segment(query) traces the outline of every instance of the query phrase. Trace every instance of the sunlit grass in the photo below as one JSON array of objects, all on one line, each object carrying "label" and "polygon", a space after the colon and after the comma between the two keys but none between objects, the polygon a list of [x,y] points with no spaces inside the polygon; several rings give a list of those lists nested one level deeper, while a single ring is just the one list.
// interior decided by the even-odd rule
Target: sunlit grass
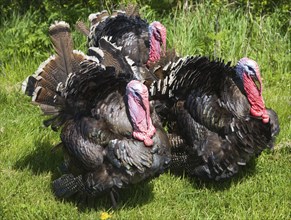
[{"label": "sunlit grass", "polygon": [[[47,50],[33,55],[23,56],[15,50],[15,55],[8,57],[1,55],[0,78],[0,191],[0,219],[99,219],[103,211],[111,214],[113,219],[291,219],[291,171],[291,83],[290,52],[290,32],[282,32],[279,28],[281,24],[276,14],[259,18],[250,27],[250,19],[240,11],[231,11],[227,8],[222,9],[218,18],[220,27],[218,34],[214,29],[217,10],[201,5],[191,12],[184,13],[178,12],[162,17],[162,21],[168,29],[168,41],[169,47],[175,47],[181,55],[194,54],[216,55],[234,63],[243,56],[249,56],[257,60],[261,67],[261,71],[264,79],[264,97],[267,106],[275,109],[280,117],[281,131],[274,151],[264,152],[259,158],[255,159],[236,177],[232,180],[221,183],[203,183],[185,178],[177,177],[167,173],[152,181],[126,189],[121,193],[119,207],[115,212],[110,209],[110,199],[105,196],[88,205],[79,205],[74,201],[59,201],[53,195],[51,189],[51,182],[59,176],[58,166],[62,160],[61,152],[52,153],[51,148],[59,142],[59,134],[43,127],[41,113],[37,107],[30,104],[30,100],[21,93],[21,84],[24,79],[35,71],[39,65],[49,54]],[[16,17],[10,24],[8,20],[5,27],[0,27],[2,31],[0,49],[4,51],[6,42],[12,48],[13,35],[4,35],[9,31],[9,27],[15,26],[14,31],[24,31],[22,27],[32,17],[28,15],[21,19]],[[85,48],[85,38],[81,34],[73,33],[76,48],[81,49]],[[144,14],[150,20],[158,19],[154,12],[145,7]],[[24,37],[22,33],[16,33],[13,38]],[[22,38],[15,41],[20,43]]]}]

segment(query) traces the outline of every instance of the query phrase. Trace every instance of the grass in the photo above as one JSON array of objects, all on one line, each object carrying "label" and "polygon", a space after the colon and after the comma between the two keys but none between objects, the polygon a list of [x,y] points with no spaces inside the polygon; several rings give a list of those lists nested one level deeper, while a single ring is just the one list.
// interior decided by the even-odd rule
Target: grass
[{"label": "grass", "polygon": [[[62,160],[62,156],[60,152],[53,154],[50,149],[59,142],[59,134],[43,127],[39,109],[30,104],[29,98],[24,96],[21,92],[21,83],[26,77],[34,72],[42,61],[47,58],[49,49],[46,43],[36,52],[26,52],[27,48],[22,47],[32,46],[39,39],[34,39],[30,42],[26,38],[32,35],[27,28],[31,26],[35,28],[32,15],[28,14],[21,19],[16,15],[12,21],[6,21],[5,26],[0,27],[0,47],[1,51],[0,60],[0,119],[0,219],[99,219],[103,211],[111,214],[113,219],[291,219],[291,170],[291,87],[290,28],[286,31],[281,29],[285,20],[280,20],[278,12],[264,17],[254,18],[240,10],[222,9],[218,18],[216,9],[206,5],[199,5],[191,11],[183,13],[179,11],[161,18],[147,8],[143,8],[145,16],[150,20],[159,19],[165,24],[168,30],[168,42],[171,47],[175,47],[180,54],[202,54],[215,55],[234,62],[246,55],[256,59],[260,65],[262,74],[264,78],[264,96],[267,106],[274,108],[278,113],[281,125],[281,131],[274,151],[266,151],[260,157],[255,159],[237,176],[229,181],[218,183],[205,183],[174,176],[169,173],[164,174],[148,183],[141,184],[124,190],[121,194],[120,208],[113,212],[110,208],[110,200],[106,197],[98,198],[93,204],[83,205],[78,204],[74,201],[59,201],[53,195],[51,189],[51,182],[59,176],[58,166]],[[74,33],[77,48],[84,48],[84,38],[80,35]],[[216,18],[218,19],[220,30],[215,32]],[[46,37],[37,32],[44,43]],[[13,41],[17,44],[13,53]],[[42,24],[41,27],[46,27],[50,24]],[[22,40],[27,43],[21,44]]]}]

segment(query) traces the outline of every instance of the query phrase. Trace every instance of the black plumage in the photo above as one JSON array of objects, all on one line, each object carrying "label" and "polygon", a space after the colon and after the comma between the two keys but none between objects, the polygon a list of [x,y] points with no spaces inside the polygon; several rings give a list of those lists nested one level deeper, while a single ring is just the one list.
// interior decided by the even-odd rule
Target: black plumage
[{"label": "black plumage", "polygon": [[89,47],[99,47],[99,41],[102,37],[106,36],[110,37],[110,41],[114,43],[118,46],[121,46],[121,50],[124,55],[128,55],[132,59],[138,64],[145,64],[148,59],[150,46],[149,37],[149,24],[138,16],[128,16],[124,13],[120,13],[117,15],[108,17],[104,20],[91,26],[91,31],[89,37]]},{"label": "black plumage", "polygon": [[190,176],[195,176],[204,179],[210,179],[219,180],[229,178],[238,172],[253,156],[258,155],[266,148],[272,148],[275,140],[275,136],[279,133],[278,115],[271,109],[266,109],[270,118],[269,123],[263,123],[261,117],[255,117],[250,114],[251,107],[245,92],[243,83],[236,71],[236,68],[219,60],[212,60],[206,57],[197,56],[181,58],[160,67],[158,70],[165,78],[151,84],[150,95],[152,99],[156,104],[156,108],[163,121],[167,123],[172,146],[172,161],[171,170],[175,173],[181,173],[185,172]]},{"label": "black plumage", "polygon": [[[134,61],[137,66],[142,66],[148,63],[157,61],[164,52],[160,47],[166,47],[166,28],[159,22],[154,22],[150,24],[144,19],[142,19],[139,15],[137,7],[128,6],[126,11],[119,10],[109,14],[106,10],[96,13],[90,15],[89,18],[91,25],[90,30],[86,30],[84,23],[78,21],[77,26],[79,30],[88,36],[88,47],[99,47],[100,43],[99,42],[101,38],[107,37],[109,41],[119,47],[124,56],[128,56]],[[89,55],[91,55],[89,49]]]},{"label": "black plumage", "polygon": [[121,51],[105,39],[99,39],[100,48],[94,50],[99,58],[87,56],[81,52],[71,50],[73,48],[69,25],[64,22],[58,22],[50,27],[49,32],[57,54],[51,57],[40,66],[35,75],[29,76],[23,84],[23,92],[31,96],[34,103],[40,106],[44,113],[52,117],[45,121],[45,126],[50,126],[55,130],[61,128],[61,138],[68,172],[53,182],[53,191],[57,197],[66,198],[78,193],[84,196],[95,196],[152,178],[160,174],[169,166],[170,154],[168,138],[155,112],[151,112],[150,117],[155,129],[149,136],[153,142],[151,146],[145,146],[146,142],[133,137],[134,125],[128,102],[132,94],[139,102],[145,93],[139,93],[141,88],[147,94],[147,89],[139,81],[132,81],[135,77],[136,66],[133,61],[122,55]]}]

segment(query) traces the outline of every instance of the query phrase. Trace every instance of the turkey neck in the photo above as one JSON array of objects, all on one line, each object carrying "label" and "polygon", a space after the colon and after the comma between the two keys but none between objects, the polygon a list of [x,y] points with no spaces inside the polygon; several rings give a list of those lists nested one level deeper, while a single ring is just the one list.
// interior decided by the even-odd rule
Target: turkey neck
[{"label": "turkey neck", "polygon": [[157,39],[156,40],[154,36],[151,36],[150,41],[150,45],[149,58],[147,64],[153,63],[159,60],[160,59],[161,47],[160,43]]},{"label": "turkey neck", "polygon": [[131,122],[133,127],[133,131],[132,136],[136,139],[144,142],[145,145],[149,147],[153,145],[153,140],[150,138],[155,134],[156,130],[152,123],[150,115],[150,108],[149,103],[148,90],[146,86],[139,81],[135,80],[131,80],[127,85],[126,90],[126,94],[129,113]]},{"label": "turkey neck", "polygon": [[244,73],[243,76],[243,82],[245,91],[249,102],[251,106],[250,113],[252,115],[256,117],[262,117],[263,124],[264,123],[268,123],[269,121],[269,116],[266,110],[262,95],[262,84],[259,76],[258,79],[261,86],[260,90],[259,90],[251,77],[246,73]]},{"label": "turkey neck", "polygon": [[137,100],[135,96],[128,96],[128,106],[132,124],[133,128],[133,137],[136,139],[144,142],[146,146],[152,146],[153,144],[151,137],[154,134],[155,130],[150,117],[150,110],[148,98],[148,95],[142,95],[142,97],[141,102]]}]

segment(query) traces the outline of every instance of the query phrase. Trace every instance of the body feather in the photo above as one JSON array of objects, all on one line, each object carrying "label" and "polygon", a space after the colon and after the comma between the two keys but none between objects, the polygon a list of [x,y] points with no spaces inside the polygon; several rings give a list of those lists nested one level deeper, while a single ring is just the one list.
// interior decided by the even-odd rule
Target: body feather
[{"label": "body feather", "polygon": [[279,130],[278,118],[275,112],[270,109],[270,123],[263,124],[260,117],[254,117],[250,115],[250,106],[245,93],[237,80],[236,71],[229,63],[225,64],[221,61],[198,56],[181,58],[174,62],[164,65],[161,74],[166,77],[152,84],[150,88],[150,94],[153,101],[158,103],[163,108],[157,108],[158,113],[165,123],[166,120],[169,128],[170,135],[178,136],[184,140],[179,142],[174,142],[172,146],[172,163],[171,168],[173,172],[178,173],[186,172],[189,176],[196,176],[205,179],[210,179],[219,180],[229,178],[235,174],[253,157],[260,154],[264,149],[273,147],[274,137],[278,134]]},{"label": "body feather", "polygon": [[100,39],[100,48],[94,52],[99,55],[91,57],[77,51],[73,51],[72,41],[67,24],[60,22],[53,25],[50,29],[53,44],[57,54],[51,57],[41,65],[35,74],[27,78],[23,85],[23,92],[32,97],[32,101],[41,107],[44,113],[53,116],[44,122],[46,126],[51,126],[53,130],[61,129],[61,137],[63,149],[66,155],[65,162],[68,172],[53,182],[53,190],[57,197],[66,198],[79,193],[84,196],[96,196],[111,191],[116,188],[122,188],[130,184],[134,184],[158,175],[169,166],[170,154],[168,138],[155,112],[150,115],[157,132],[153,135],[153,147],[146,147],[142,141],[132,138],[133,127],[128,108],[126,88],[128,84],[134,77],[135,63],[127,57],[123,56],[120,50],[105,39]]}]

